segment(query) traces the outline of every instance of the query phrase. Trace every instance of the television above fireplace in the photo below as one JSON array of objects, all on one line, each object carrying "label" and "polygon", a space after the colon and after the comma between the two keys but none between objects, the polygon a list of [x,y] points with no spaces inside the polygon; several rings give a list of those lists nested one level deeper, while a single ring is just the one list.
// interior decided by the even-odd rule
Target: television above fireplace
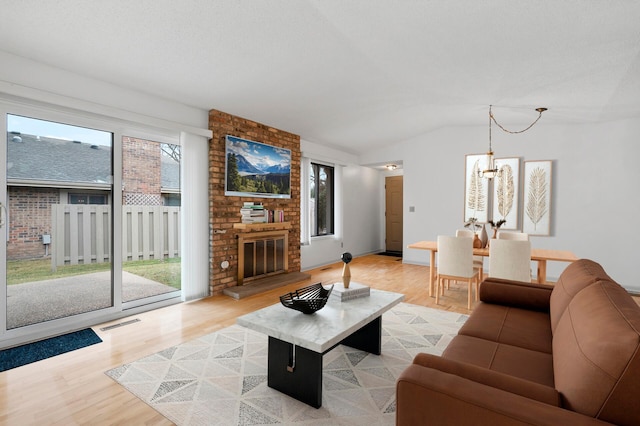
[{"label": "television above fireplace", "polygon": [[226,145],[225,156],[226,160],[225,171],[225,195],[230,196],[260,197],[269,198],[290,198],[291,191],[290,187],[291,175],[291,150],[277,147],[258,142],[248,140],[233,136],[227,135],[225,139]]}]

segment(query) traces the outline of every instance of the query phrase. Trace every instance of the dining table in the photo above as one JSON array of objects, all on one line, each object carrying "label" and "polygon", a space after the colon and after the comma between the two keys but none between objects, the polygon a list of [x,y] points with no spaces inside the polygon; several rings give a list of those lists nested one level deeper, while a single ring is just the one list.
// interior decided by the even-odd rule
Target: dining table
[{"label": "dining table", "polygon": [[[573,252],[565,250],[560,250],[536,248],[531,248],[531,260],[537,262],[537,282],[543,284],[547,284],[547,261],[573,262],[579,259]],[[437,250],[437,241],[419,241],[406,246],[411,249],[428,250],[430,254],[429,292],[429,296],[433,296],[434,290],[434,283],[436,278],[435,257]],[[473,252],[474,256],[481,256],[488,257],[490,252],[489,247],[479,248],[474,247]]]}]

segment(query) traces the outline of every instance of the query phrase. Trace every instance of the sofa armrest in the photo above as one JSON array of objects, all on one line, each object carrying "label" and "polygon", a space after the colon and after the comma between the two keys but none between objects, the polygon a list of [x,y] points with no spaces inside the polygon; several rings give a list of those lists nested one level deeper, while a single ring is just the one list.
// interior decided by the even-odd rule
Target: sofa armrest
[{"label": "sofa armrest", "polygon": [[561,406],[561,398],[559,392],[554,388],[499,372],[474,365],[446,358],[425,353],[420,353],[414,359],[413,364],[436,369],[440,371],[462,377],[478,383],[500,389],[548,404],[557,406]]},{"label": "sofa armrest", "polygon": [[530,425],[607,425],[608,423],[568,410],[522,396],[434,368],[425,367],[417,364],[411,364],[399,377],[396,388],[396,424],[400,426],[426,424],[449,425],[468,425],[489,424],[497,426]]},{"label": "sofa armrest", "polygon": [[544,312],[549,312],[550,298],[553,287],[552,285],[538,284],[495,278],[487,278],[481,283],[479,291],[479,299],[484,302]]}]

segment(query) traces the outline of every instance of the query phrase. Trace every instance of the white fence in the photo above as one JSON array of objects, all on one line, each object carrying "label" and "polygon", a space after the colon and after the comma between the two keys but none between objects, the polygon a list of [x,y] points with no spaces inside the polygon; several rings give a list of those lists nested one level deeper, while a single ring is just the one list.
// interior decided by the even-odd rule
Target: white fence
[{"label": "white fence", "polygon": [[[66,205],[54,204],[52,208],[52,229],[51,252],[52,268],[63,265],[67,265],[110,262],[111,248],[111,205]],[[180,207],[124,205],[123,209],[122,226],[122,261],[157,259],[180,257]]]}]

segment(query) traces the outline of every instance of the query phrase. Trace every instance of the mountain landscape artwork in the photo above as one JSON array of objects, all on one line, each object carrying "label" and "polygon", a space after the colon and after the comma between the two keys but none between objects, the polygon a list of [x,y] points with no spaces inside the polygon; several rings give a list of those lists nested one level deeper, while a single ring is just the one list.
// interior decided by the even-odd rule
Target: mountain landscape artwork
[{"label": "mountain landscape artwork", "polygon": [[240,196],[253,196],[275,198],[290,198],[291,154],[290,150],[227,135],[226,140],[226,166],[225,195]]}]

